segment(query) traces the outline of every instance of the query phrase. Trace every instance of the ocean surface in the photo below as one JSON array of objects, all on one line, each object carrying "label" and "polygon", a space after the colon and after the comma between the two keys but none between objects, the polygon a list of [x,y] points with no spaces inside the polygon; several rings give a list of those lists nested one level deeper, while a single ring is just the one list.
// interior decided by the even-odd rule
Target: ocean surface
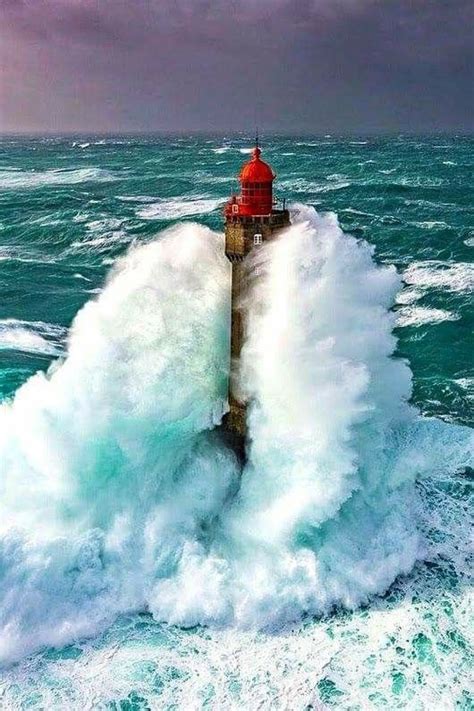
[{"label": "ocean surface", "polygon": [[472,709],[472,596],[469,564],[473,457],[474,139],[466,137],[265,137],[262,156],[277,172],[275,192],[292,210],[293,226],[284,237],[261,252],[242,367],[242,388],[252,401],[249,426],[253,444],[244,473],[213,431],[224,412],[228,365],[229,267],[223,255],[222,205],[238,184],[235,176],[253,145],[247,136],[1,137],[0,141],[0,709],[414,709]]}]

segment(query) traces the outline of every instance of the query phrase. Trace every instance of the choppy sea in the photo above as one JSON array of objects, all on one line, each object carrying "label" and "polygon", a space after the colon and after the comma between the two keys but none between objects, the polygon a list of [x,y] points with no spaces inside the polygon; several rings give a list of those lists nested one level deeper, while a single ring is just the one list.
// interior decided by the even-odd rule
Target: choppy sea
[{"label": "choppy sea", "polygon": [[228,266],[222,255],[222,207],[252,146],[247,136],[134,136],[1,137],[0,151],[0,708],[10,709],[421,709],[472,709],[472,598],[470,573],[473,440],[474,141],[468,137],[267,137],[261,155],[276,171],[275,193],[291,207],[295,227],[266,254],[244,357],[244,386],[252,403],[250,428],[253,444],[244,473],[212,432],[225,407],[228,353]]}]

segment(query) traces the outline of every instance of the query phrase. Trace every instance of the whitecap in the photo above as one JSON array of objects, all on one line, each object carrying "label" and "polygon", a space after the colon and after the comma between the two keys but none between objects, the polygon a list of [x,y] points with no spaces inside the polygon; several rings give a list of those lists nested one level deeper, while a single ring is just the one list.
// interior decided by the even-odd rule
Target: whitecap
[{"label": "whitecap", "polygon": [[457,320],[461,317],[453,312],[435,308],[430,308],[418,306],[406,306],[398,310],[396,322],[398,327],[415,326],[419,326],[429,324],[435,324],[447,321],[453,321]]},{"label": "whitecap", "polygon": [[122,243],[126,244],[133,240],[132,236],[123,230],[115,230],[110,232],[95,234],[93,233],[91,237],[86,235],[84,239],[72,242],[70,248],[71,251],[85,251],[102,252],[107,251],[114,245]]},{"label": "whitecap", "polygon": [[347,180],[347,176],[343,174],[337,173],[336,173],[326,176],[327,181],[343,181]]},{"label": "whitecap", "polygon": [[438,221],[432,220],[434,221],[416,221],[408,223],[408,224],[425,229],[429,229],[429,230],[442,228],[442,229],[451,227],[446,222],[442,221]]},{"label": "whitecap", "polygon": [[116,199],[122,202],[126,202],[150,203],[156,200],[156,196],[138,195],[137,196],[131,195],[126,195],[124,196],[116,196]]},{"label": "whitecap", "polygon": [[64,217],[64,213],[62,211],[58,211],[45,215],[43,215],[33,219],[29,218],[27,220],[27,225],[35,225],[43,227],[47,227],[56,226],[63,224],[67,224],[68,220]]},{"label": "whitecap", "polygon": [[412,263],[403,273],[403,277],[405,282],[423,289],[445,289],[452,292],[456,292],[467,293],[474,289],[474,264],[460,262],[456,263],[452,263],[435,260],[427,260]]},{"label": "whitecap", "polygon": [[359,209],[352,208],[348,207],[350,208],[345,208],[340,211],[342,213],[352,214],[365,217],[376,217],[376,215],[362,211],[358,210]]},{"label": "whitecap", "polygon": [[457,385],[463,390],[465,391],[465,396],[470,400],[474,400],[474,377],[467,377],[463,378],[458,378],[453,381]]},{"label": "whitecap", "polygon": [[225,202],[225,199],[207,198],[203,197],[194,199],[190,198],[186,199],[176,197],[176,198],[165,199],[161,200],[141,209],[137,210],[137,216],[146,219],[169,220],[209,213],[215,210]]},{"label": "whitecap", "polygon": [[109,182],[117,179],[113,173],[104,169],[92,167],[63,170],[62,169],[43,171],[0,171],[0,188],[7,189],[25,189],[42,187],[48,185],[70,185],[88,182]]},{"label": "whitecap", "polygon": [[297,178],[292,180],[290,179],[280,182],[281,189],[286,190],[290,190],[296,193],[323,193],[335,191],[350,187],[351,182],[344,180],[337,182],[331,182],[328,184],[322,184],[307,180],[303,178]]},{"label": "whitecap", "polygon": [[447,182],[441,178],[429,177],[425,175],[424,176],[402,177],[396,182],[392,184],[396,186],[407,187],[439,187],[445,184]]},{"label": "whitecap", "polygon": [[97,234],[101,234],[105,232],[116,230],[122,226],[124,220],[119,218],[104,217],[99,219],[93,220],[87,223],[86,228],[89,232]]},{"label": "whitecap", "polygon": [[53,356],[60,356],[64,354],[64,339],[68,330],[58,325],[39,321],[29,321],[13,319],[4,319],[0,321],[0,350],[14,350],[26,353]]},{"label": "whitecap", "polygon": [[57,259],[52,255],[48,255],[43,252],[39,252],[23,248],[18,246],[0,245],[0,261],[11,261],[27,263],[54,263]]},{"label": "whitecap", "polygon": [[405,287],[397,294],[396,301],[397,304],[411,304],[415,302],[424,296],[425,292],[421,289]]},{"label": "whitecap", "polygon": [[314,187],[314,191],[318,193],[323,193],[341,190],[351,186],[352,183],[349,181],[343,181],[335,183],[329,185],[325,185]]},{"label": "whitecap", "polygon": [[321,145],[332,145],[332,143],[325,142],[321,141],[317,142],[311,141],[302,141],[300,142],[296,142],[296,144],[295,145],[303,147],[317,147]]}]

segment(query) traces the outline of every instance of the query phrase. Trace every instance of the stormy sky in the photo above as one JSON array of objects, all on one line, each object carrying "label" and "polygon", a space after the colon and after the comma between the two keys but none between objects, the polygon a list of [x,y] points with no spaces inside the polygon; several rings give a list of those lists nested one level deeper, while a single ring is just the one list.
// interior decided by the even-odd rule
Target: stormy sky
[{"label": "stormy sky", "polygon": [[219,131],[252,130],[257,121],[264,131],[365,133],[376,132],[471,132],[474,125],[474,0],[0,0],[0,131],[20,132]]}]

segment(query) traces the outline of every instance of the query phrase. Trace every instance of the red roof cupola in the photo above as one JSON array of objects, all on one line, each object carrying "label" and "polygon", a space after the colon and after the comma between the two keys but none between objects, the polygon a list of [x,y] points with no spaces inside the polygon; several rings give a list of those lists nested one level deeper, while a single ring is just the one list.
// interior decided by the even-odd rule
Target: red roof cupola
[{"label": "red roof cupola", "polygon": [[273,207],[273,196],[272,191],[273,181],[276,177],[270,166],[260,158],[261,151],[257,144],[252,152],[252,158],[242,166],[239,176],[239,180],[241,185],[241,195],[234,197],[227,205],[225,211],[227,215],[258,216],[271,214]]},{"label": "red roof cupola", "polygon": [[252,152],[252,159],[243,165],[240,172],[239,179],[241,183],[245,182],[249,182],[253,183],[258,182],[268,182],[272,183],[275,177],[271,167],[260,158],[261,150],[257,145]]}]

